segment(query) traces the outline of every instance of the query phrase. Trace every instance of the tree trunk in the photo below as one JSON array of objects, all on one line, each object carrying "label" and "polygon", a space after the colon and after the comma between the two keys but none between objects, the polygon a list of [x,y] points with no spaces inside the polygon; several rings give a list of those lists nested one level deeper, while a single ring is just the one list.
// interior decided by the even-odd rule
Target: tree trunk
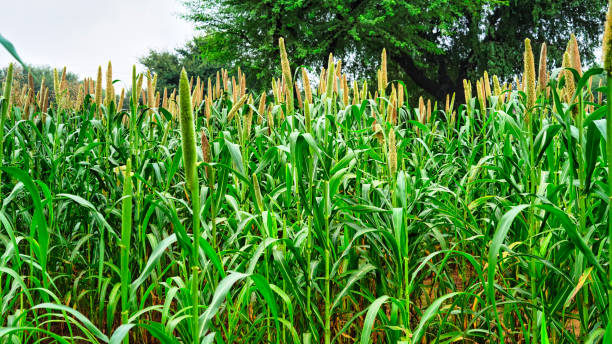
[{"label": "tree trunk", "polygon": [[401,53],[390,56],[399,66],[417,85],[430,94],[437,100],[444,103],[447,94],[452,95],[454,91],[456,100],[462,100],[464,97],[464,91],[462,81],[465,77],[464,75],[459,76],[455,81],[448,74],[446,63],[442,55],[438,60],[438,75],[437,80],[432,79],[426,75],[426,72],[418,67],[415,63],[413,58],[409,54]]}]

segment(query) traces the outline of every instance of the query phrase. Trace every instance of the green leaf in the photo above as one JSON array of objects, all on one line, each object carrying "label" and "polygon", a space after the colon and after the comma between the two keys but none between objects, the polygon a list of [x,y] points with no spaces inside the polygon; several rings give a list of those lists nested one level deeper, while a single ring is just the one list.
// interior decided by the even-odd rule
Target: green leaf
[{"label": "green leaf", "polygon": [[370,343],[371,338],[370,337],[376,318],[377,313],[379,312],[380,308],[390,297],[385,295],[376,299],[368,308],[365,319],[363,325],[363,329],[361,335],[360,344],[366,344]]},{"label": "green leaf", "polygon": [[[586,167],[585,192],[588,193],[591,186],[593,173],[595,169],[597,161],[600,155],[600,149],[599,149],[601,137],[600,133],[595,124],[591,122],[588,127],[587,131],[585,155],[586,157]],[[606,154],[602,154],[603,157]]]},{"label": "green leaf", "polygon": [[13,44],[0,34],[0,45],[1,45],[21,64],[23,68],[27,71],[28,69],[27,65],[23,62],[17,53],[17,52]]},{"label": "green leaf", "polygon": [[50,303],[44,303],[42,304],[36,305],[31,309],[36,309],[55,310],[68,313],[73,316],[79,321],[95,336],[99,339],[106,343],[109,341],[108,337],[104,334],[85,316],[81,313],[74,309],[66,306]]},{"label": "green leaf", "polygon": [[344,288],[338,293],[333,303],[329,309],[332,310],[339,305],[341,301],[346,295],[349,291],[352,285],[354,284],[370,272],[376,269],[372,264],[367,264],[359,268],[360,269],[352,273]]},{"label": "green leaf", "polygon": [[38,189],[29,174],[22,170],[14,167],[0,167],[0,170],[5,172],[22,182],[28,191],[34,204],[34,215],[30,233],[36,241],[36,245],[34,245],[33,249],[40,262],[43,272],[46,273],[47,259],[49,240],[49,234],[46,220],[44,216],[43,209]]},{"label": "green leaf", "polygon": [[497,267],[497,263],[499,251],[514,220],[520,212],[529,207],[528,204],[513,206],[510,210],[503,215],[498,225],[489,250],[488,263],[488,271],[487,294],[492,308],[495,314],[499,332],[498,334],[503,342],[503,331],[501,327],[496,305],[494,283],[495,285],[495,271]]},{"label": "green leaf", "polygon": [[419,343],[421,338],[423,335],[429,320],[437,314],[439,309],[443,302],[450,298],[451,298],[464,293],[458,292],[452,292],[441,297],[437,299],[425,310],[417,327],[413,333],[412,338],[412,343]]},{"label": "green leaf", "polygon": [[545,314],[543,312],[542,316],[541,329],[541,344],[548,344],[550,343],[549,340],[546,327],[547,327],[546,318]]}]

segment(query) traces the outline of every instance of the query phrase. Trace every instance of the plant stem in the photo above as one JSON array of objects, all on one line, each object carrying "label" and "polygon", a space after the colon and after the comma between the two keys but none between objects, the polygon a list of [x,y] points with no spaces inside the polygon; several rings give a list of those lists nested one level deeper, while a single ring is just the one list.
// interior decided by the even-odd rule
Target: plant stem
[{"label": "plant stem", "polygon": [[[609,267],[609,279],[607,288],[608,290],[608,305],[612,305],[612,206],[609,205],[612,204],[612,170],[610,167],[612,160],[612,103],[610,102],[612,99],[612,73],[607,71],[607,117],[606,122],[607,134],[606,148],[608,168],[608,194],[609,198],[608,211],[608,221]],[[608,322],[612,321],[612,307],[609,306]]]},{"label": "plant stem", "polygon": [[325,239],[326,240],[325,247],[325,328],[324,330],[325,344],[330,344],[331,338],[331,320],[330,297],[330,252],[331,244],[330,240],[329,217],[330,217],[329,210],[330,205],[329,202],[329,184],[326,180],[323,192],[324,211]]},{"label": "plant stem", "polygon": [[[1,104],[0,111],[0,166],[3,166],[4,152],[4,125],[7,117],[10,112],[10,99],[12,86],[13,68],[12,62],[8,67],[6,79],[4,85],[3,97],[4,99]],[[2,175],[2,171],[0,171],[0,207],[2,203],[2,183],[1,179]]]},{"label": "plant stem", "polygon": [[[130,284],[129,257],[130,243],[132,227],[132,194],[131,171],[131,159],[128,158],[126,165],[125,171],[123,191],[122,210],[121,250],[120,256],[121,280],[121,294],[122,324],[126,324],[128,321],[129,303],[129,288]],[[125,336],[124,343],[129,343],[129,336]]]}]

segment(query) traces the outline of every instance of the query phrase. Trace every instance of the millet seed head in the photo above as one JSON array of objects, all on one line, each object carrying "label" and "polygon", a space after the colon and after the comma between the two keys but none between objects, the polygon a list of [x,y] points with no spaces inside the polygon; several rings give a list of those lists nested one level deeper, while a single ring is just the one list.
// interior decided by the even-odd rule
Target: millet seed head
[{"label": "millet seed head", "polygon": [[196,163],[196,155],[195,132],[193,116],[193,111],[191,105],[191,95],[187,73],[183,67],[181,74],[179,85],[180,127],[183,152],[183,161],[185,170],[187,187],[191,191],[197,182]]},{"label": "millet seed head", "polygon": [[530,109],[535,105],[536,95],[535,66],[534,57],[530,41],[527,37],[525,40],[524,67],[524,84],[525,91],[527,95],[527,108]]},{"label": "millet seed head", "polygon": [[602,43],[602,51],[603,55],[602,57],[603,63],[603,67],[609,74],[612,73],[612,0],[609,0],[608,5],[608,10],[604,27],[604,33]]}]

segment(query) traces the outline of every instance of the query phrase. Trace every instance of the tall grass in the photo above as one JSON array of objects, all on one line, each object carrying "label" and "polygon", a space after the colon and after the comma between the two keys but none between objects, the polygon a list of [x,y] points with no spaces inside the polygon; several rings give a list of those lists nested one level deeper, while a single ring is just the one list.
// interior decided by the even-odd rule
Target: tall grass
[{"label": "tall grass", "polygon": [[607,104],[612,88],[592,86],[611,78],[609,20],[604,37],[604,68],[583,68],[571,36],[563,69],[554,72],[541,47],[537,81],[534,56],[530,41],[526,39],[524,73],[514,81],[486,73],[479,80],[465,81],[465,100],[456,106],[454,93],[442,104],[425,98],[413,103],[404,84],[387,79],[386,51],[382,52],[376,87],[349,78],[333,55],[314,83],[305,69],[295,73],[282,38],[279,42],[280,70],[268,93],[249,93],[242,70],[234,76],[226,69],[207,81],[182,72],[178,91],[157,89],[155,75],[133,71],[131,94],[125,108],[114,92],[110,62],[104,89],[101,67],[95,80],[85,79],[81,95],[63,87],[57,72],[57,93],[54,106],[45,106],[44,93],[30,97],[31,85],[5,83],[0,130],[0,253],[0,343],[152,343],[306,343],[607,342],[610,333],[612,207],[612,176],[608,168],[612,152],[612,111]]}]

